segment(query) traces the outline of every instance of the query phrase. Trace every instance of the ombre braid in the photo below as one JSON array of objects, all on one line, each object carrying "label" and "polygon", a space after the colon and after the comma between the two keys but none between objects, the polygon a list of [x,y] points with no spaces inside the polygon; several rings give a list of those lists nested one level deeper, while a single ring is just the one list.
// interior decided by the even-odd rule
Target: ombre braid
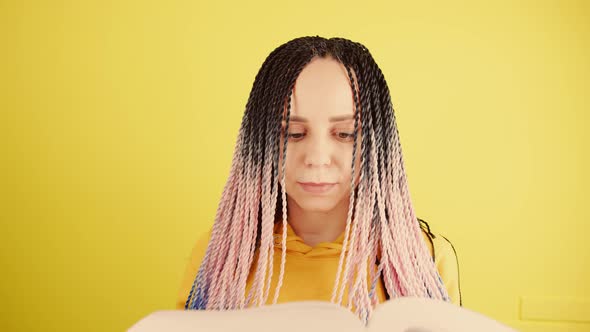
[{"label": "ombre braid", "polygon": [[[287,209],[284,179],[292,95],[296,80],[303,69],[314,58],[331,56],[345,66],[354,98],[354,145],[351,169],[354,176],[356,158],[361,158],[358,181],[352,177],[345,233],[332,295],[332,302],[351,308],[366,323],[378,302],[376,283],[382,278],[388,298],[408,296],[427,297],[450,301],[448,294],[422,236],[422,231],[412,205],[395,115],[387,82],[367,48],[361,44],[342,38],[323,38],[316,35],[294,39],[278,47],[267,57],[255,78],[238,134],[229,176],[219,203],[208,247],[186,302],[185,309],[212,310],[225,310],[264,305],[269,302],[275,250],[274,230],[277,222],[282,221],[281,260],[278,279],[271,303],[277,303],[284,276],[286,256]],[[283,141],[282,160],[279,160],[281,137]],[[252,284],[246,295],[247,281],[251,276]],[[360,157],[355,153],[360,140]],[[357,136],[360,128],[362,139]]]}]

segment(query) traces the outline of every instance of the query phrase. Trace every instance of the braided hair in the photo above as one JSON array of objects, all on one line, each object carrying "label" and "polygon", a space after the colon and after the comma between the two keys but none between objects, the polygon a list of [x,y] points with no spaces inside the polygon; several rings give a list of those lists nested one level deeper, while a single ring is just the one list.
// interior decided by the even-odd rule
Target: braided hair
[{"label": "braided hair", "polygon": [[[218,206],[208,247],[186,302],[185,309],[210,310],[225,310],[264,305],[268,302],[273,271],[274,240],[273,234],[277,221],[282,223],[282,246],[280,271],[272,303],[277,302],[284,274],[286,257],[287,211],[284,173],[287,148],[291,98],[296,79],[306,65],[315,57],[333,57],[346,68],[353,94],[355,110],[352,174],[355,174],[358,127],[362,130],[360,172],[358,185],[351,181],[350,201],[342,250],[333,288],[332,302],[342,305],[344,300],[362,320],[367,321],[378,302],[376,286],[379,279],[383,280],[388,299],[406,296],[425,297],[449,301],[448,294],[422,236],[421,227],[411,203],[398,130],[388,87],[385,78],[367,48],[360,43],[337,37],[328,39],[318,36],[307,36],[293,39],[273,50],[264,62],[256,76],[245,110],[236,143],[230,172]],[[252,285],[246,295],[246,284],[251,273],[254,273]],[[282,140],[284,153],[279,161],[279,145]],[[280,123],[284,120],[287,127],[283,130]],[[345,288],[349,298],[343,299]],[[282,175],[279,179],[279,166]]]}]

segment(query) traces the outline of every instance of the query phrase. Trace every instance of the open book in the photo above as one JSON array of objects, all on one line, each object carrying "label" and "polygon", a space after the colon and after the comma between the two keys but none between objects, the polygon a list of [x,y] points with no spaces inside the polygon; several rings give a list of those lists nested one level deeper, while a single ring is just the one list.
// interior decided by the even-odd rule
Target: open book
[{"label": "open book", "polygon": [[402,297],[379,304],[375,309],[367,326],[351,311],[341,306],[327,302],[312,301],[284,303],[240,310],[220,311],[175,310],[157,311],[143,318],[130,328],[128,332],[158,332],[163,331],[178,332],[211,331],[276,332],[327,331],[350,332],[360,331],[385,332],[514,332],[515,330],[481,314],[443,301],[421,298]]}]

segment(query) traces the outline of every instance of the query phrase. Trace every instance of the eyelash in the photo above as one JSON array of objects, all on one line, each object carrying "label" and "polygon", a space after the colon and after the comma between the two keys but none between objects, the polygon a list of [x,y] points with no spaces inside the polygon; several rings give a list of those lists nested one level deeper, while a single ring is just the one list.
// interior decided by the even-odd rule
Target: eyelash
[{"label": "eyelash", "polygon": [[[339,138],[346,140],[353,140],[354,138],[354,134],[350,133],[340,132],[336,134],[339,136]],[[305,134],[303,133],[289,133],[288,136],[289,139],[296,140],[296,141],[302,139]],[[346,135],[346,137],[340,137],[340,133]],[[303,135],[300,137],[294,137],[294,135]]]}]

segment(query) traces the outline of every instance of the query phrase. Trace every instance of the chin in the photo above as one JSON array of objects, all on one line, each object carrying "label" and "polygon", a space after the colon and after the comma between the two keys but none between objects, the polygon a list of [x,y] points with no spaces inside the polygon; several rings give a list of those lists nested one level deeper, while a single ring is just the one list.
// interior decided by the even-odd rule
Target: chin
[{"label": "chin", "polygon": [[312,196],[313,197],[306,197],[302,199],[301,198],[296,200],[297,205],[302,209],[309,212],[328,212],[334,209],[338,204],[334,199],[316,197]]}]

